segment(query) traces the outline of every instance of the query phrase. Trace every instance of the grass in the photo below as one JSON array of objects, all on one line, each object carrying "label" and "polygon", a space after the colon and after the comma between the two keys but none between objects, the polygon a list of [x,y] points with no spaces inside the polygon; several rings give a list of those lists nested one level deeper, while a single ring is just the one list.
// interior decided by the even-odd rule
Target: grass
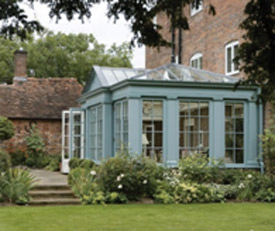
[{"label": "grass", "polygon": [[113,205],[75,206],[29,207],[0,207],[0,231],[91,231],[138,231],[163,231],[223,231],[275,231],[275,204],[259,203],[229,203],[227,204],[203,204],[181,205]]}]

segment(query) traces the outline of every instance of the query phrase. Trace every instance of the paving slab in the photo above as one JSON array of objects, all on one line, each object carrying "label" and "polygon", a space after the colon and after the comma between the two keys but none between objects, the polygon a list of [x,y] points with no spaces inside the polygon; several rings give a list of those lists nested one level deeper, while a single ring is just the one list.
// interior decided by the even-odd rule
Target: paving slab
[{"label": "paving slab", "polygon": [[32,169],[31,168],[30,173],[34,178],[35,176],[36,184],[37,185],[68,185],[67,182],[67,175],[64,175],[59,172],[54,172],[42,169]]}]

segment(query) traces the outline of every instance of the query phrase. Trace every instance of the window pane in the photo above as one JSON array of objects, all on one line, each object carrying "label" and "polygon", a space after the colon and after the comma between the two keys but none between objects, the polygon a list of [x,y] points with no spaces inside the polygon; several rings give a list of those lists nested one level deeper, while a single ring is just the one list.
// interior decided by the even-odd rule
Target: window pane
[{"label": "window pane", "polygon": [[151,116],[153,112],[153,106],[151,101],[143,101],[143,116]]},{"label": "window pane", "polygon": [[235,121],[231,118],[226,118],[226,122],[225,120],[226,124],[226,132],[232,132],[233,130],[233,121]]},{"label": "window pane", "polygon": [[163,112],[162,103],[161,101],[155,101],[153,104],[153,113],[154,115],[158,115],[162,116]]},{"label": "window pane", "polygon": [[232,72],[231,63],[232,65],[232,55],[231,51],[232,53],[232,48],[230,47],[228,48],[227,49],[227,72],[230,72],[228,73]]},{"label": "window pane", "polygon": [[192,116],[198,116],[199,114],[199,109],[198,111],[199,108],[198,103],[190,103],[189,105],[190,109],[190,112]]},{"label": "window pane", "polygon": [[243,104],[235,104],[235,117],[243,117]]},{"label": "window pane", "polygon": [[209,108],[208,103],[200,103],[200,115],[204,116],[208,116],[209,114]]},{"label": "window pane", "polygon": [[[234,55],[233,59],[237,56],[238,52],[238,45],[235,45],[234,48]],[[234,63],[234,71],[237,71],[238,69],[238,65],[235,61]]]},{"label": "window pane", "polygon": [[228,163],[233,163],[234,162],[233,151],[234,150],[226,150],[226,155],[225,162]]},{"label": "window pane", "polygon": [[226,102],[225,113],[226,117],[230,117],[233,116],[233,104],[227,103]]},{"label": "window pane", "polygon": [[200,131],[208,131],[209,129],[209,122],[208,118],[201,118],[200,125]]},{"label": "window pane", "polygon": [[234,146],[233,137],[235,137],[231,134],[226,134],[225,138],[226,136],[226,143],[225,141],[226,145],[226,148],[233,148]]},{"label": "window pane", "polygon": [[238,134],[236,136],[236,148],[243,148],[244,146],[244,136],[241,134],[242,135]]},{"label": "window pane", "polygon": [[235,131],[238,132],[243,132],[244,131],[243,128],[243,119],[241,119],[237,118],[236,120],[235,118],[235,124],[236,122],[235,127]]},{"label": "window pane", "polygon": [[180,107],[179,105],[180,109],[180,116],[182,116],[187,117],[188,115],[188,103],[180,103]]},{"label": "window pane", "polygon": [[244,159],[243,150],[237,150],[236,153],[236,163],[244,163]]},{"label": "window pane", "polygon": [[188,123],[188,118],[186,118],[180,117],[180,131],[185,131]]}]

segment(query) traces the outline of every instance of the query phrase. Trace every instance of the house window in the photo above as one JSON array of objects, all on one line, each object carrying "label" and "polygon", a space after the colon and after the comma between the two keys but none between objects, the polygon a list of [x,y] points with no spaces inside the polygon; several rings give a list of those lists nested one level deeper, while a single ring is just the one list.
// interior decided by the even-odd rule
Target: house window
[{"label": "house window", "polygon": [[202,0],[198,2],[198,0],[193,0],[190,7],[190,15],[192,16],[196,14],[201,11],[202,11],[203,7],[203,0]]},{"label": "house window", "polygon": [[193,55],[190,60],[190,66],[195,68],[202,69],[202,55],[201,53],[197,53]]},{"label": "house window", "polygon": [[225,72],[227,75],[231,75],[239,73],[239,68],[236,62],[233,61],[236,56],[238,51],[239,43],[240,42],[237,41],[230,43],[225,46]]},{"label": "house window", "polygon": [[128,102],[126,101],[119,101],[121,102],[116,102],[114,106],[115,124],[115,132],[114,130],[115,138],[115,152],[116,152],[120,151],[123,146],[126,147],[128,147]]},{"label": "house window", "polygon": [[181,100],[179,103],[179,120],[180,127],[179,131],[180,135],[179,158],[189,155],[193,153],[199,153],[203,154],[208,155],[209,151],[209,103],[206,101],[193,101]]},{"label": "house window", "polygon": [[228,163],[244,163],[244,107],[243,103],[227,102],[225,105],[225,153],[226,151],[225,158],[225,162]]},{"label": "house window", "polygon": [[144,156],[154,159],[157,162],[162,162],[163,160],[163,102],[159,100],[144,100],[143,103],[142,110],[143,114],[142,119],[142,140],[143,152]]},{"label": "house window", "polygon": [[102,106],[100,105],[101,106],[96,106],[89,109],[90,113],[90,142],[91,140],[90,150],[91,158],[94,160],[101,160],[103,156],[102,153],[102,132],[103,128],[102,117]]}]

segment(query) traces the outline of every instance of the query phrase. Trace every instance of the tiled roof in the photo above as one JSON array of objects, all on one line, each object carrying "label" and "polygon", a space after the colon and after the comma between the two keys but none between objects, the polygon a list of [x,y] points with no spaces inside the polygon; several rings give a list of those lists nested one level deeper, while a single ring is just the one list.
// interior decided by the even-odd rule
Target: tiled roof
[{"label": "tiled roof", "polygon": [[0,114],[9,118],[39,119],[60,119],[62,110],[65,110],[71,107],[78,107],[79,105],[77,101],[81,94],[82,90],[82,86],[73,78],[29,78],[25,79],[14,80],[13,85],[0,85]]}]

